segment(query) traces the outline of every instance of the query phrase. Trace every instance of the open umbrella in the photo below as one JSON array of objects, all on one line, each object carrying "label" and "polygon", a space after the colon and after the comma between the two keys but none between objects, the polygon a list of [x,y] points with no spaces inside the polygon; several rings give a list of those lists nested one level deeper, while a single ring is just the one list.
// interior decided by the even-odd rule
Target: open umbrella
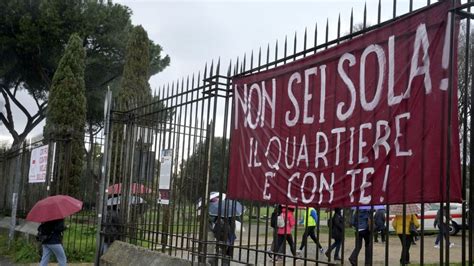
[{"label": "open umbrella", "polygon": [[[141,184],[136,183],[132,183],[131,189],[131,193],[134,194],[145,194],[150,193],[153,191],[151,189]],[[126,188],[122,188],[122,183],[118,183],[110,186],[107,188],[108,192],[109,195],[118,194],[122,194],[123,191],[126,191],[122,189],[128,189]]]},{"label": "open umbrella", "polygon": [[[119,205],[121,202],[122,197],[120,194],[119,196],[113,197],[108,199],[107,202],[107,206]],[[144,199],[140,197],[136,196],[132,196],[131,199],[131,204],[140,204],[145,203]]]},{"label": "open umbrella", "polygon": [[[210,192],[209,197],[209,201],[210,203],[214,202],[218,202],[219,200],[219,194],[223,194],[222,195],[221,197],[223,201],[224,200],[226,199],[226,195],[225,193],[215,192]],[[201,197],[198,201],[197,206],[198,210],[202,205],[202,201]]]},{"label": "open umbrella", "polygon": [[[417,204],[406,204],[406,215],[417,214],[421,212],[420,206]],[[403,215],[403,204],[396,204],[398,205],[394,205],[390,206],[390,214],[399,215]]]},{"label": "open umbrella", "polygon": [[218,216],[220,209],[220,215],[224,217],[241,216],[243,213],[244,208],[240,202],[228,199],[226,199],[219,202],[220,201],[212,202],[209,205],[209,215],[214,216]]},{"label": "open umbrella", "polygon": [[51,196],[41,200],[36,203],[27,215],[26,220],[40,223],[55,220],[62,219],[77,212],[81,210],[83,205],[82,201],[76,199],[72,197],[64,195],[58,195],[54,196]]}]

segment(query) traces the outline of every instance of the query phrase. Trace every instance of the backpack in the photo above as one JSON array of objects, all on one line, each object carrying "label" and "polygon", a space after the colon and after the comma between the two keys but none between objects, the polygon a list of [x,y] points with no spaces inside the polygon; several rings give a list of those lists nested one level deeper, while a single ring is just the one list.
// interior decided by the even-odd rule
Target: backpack
[{"label": "backpack", "polygon": [[278,213],[276,211],[272,213],[271,216],[270,225],[272,228],[276,228],[277,226]]},{"label": "backpack", "polygon": [[47,232],[43,225],[41,225],[38,227],[38,231],[36,237],[35,237],[38,242],[42,243],[50,239],[52,235],[52,232]]},{"label": "backpack", "polygon": [[217,219],[213,228],[214,237],[219,241],[226,241],[229,237],[230,234],[232,234],[232,229],[229,223],[224,220],[223,218],[218,218],[220,219]]},{"label": "backpack", "polygon": [[285,227],[285,220],[283,216],[283,214],[280,214],[277,219],[277,226],[278,228],[282,228]]}]

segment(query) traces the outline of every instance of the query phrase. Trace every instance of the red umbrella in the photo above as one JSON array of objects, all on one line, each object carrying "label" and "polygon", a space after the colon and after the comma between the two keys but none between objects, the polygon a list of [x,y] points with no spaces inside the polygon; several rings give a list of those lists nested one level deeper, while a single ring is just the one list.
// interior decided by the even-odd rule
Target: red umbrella
[{"label": "red umbrella", "polygon": [[72,197],[64,195],[57,195],[55,196],[51,196],[41,200],[36,203],[27,215],[26,220],[40,223],[64,218],[77,212],[81,210],[83,205],[82,201],[76,199]]},{"label": "red umbrella", "polygon": [[[142,194],[151,193],[152,191],[151,189],[141,184],[136,183],[132,183],[132,185],[131,190],[132,194]],[[108,187],[108,193],[109,195],[114,194],[121,194],[122,192],[122,183],[117,183],[119,184],[115,184]]]}]

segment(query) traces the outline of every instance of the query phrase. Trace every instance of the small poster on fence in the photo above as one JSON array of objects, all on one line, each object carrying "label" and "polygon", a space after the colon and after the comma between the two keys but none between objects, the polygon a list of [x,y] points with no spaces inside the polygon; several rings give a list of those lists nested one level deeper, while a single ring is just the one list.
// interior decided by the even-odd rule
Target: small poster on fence
[{"label": "small poster on fence", "polygon": [[169,204],[170,194],[171,175],[172,163],[172,159],[173,149],[165,149],[161,151],[161,161],[160,159],[161,165],[160,169],[159,190],[160,194],[159,199],[159,203],[162,204]]},{"label": "small poster on fence", "polygon": [[44,145],[36,148],[31,151],[31,155],[29,173],[28,178],[29,176],[29,183],[43,183],[47,180],[46,179],[48,160],[48,145]]}]

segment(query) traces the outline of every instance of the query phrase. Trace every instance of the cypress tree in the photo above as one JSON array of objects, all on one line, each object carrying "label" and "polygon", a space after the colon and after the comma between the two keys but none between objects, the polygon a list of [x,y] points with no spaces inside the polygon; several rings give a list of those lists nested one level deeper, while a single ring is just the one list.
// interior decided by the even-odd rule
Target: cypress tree
[{"label": "cypress tree", "polygon": [[149,76],[149,67],[150,63],[149,48],[149,41],[147,33],[142,26],[135,26],[132,30],[127,46],[126,59],[120,89],[118,95],[118,104],[124,108],[130,107],[131,103],[135,104],[142,99],[151,99],[151,90],[148,82]]},{"label": "cypress tree", "polygon": [[72,34],[56,71],[53,77],[49,98],[49,102],[46,114],[46,124],[44,130],[44,136],[51,141],[57,141],[57,147],[56,151],[58,165],[56,179],[56,192],[53,185],[53,193],[63,193],[75,196],[78,194],[84,159],[84,135],[86,119],[86,103],[84,78],[85,60],[85,51],[83,47],[81,38],[76,34]]}]

